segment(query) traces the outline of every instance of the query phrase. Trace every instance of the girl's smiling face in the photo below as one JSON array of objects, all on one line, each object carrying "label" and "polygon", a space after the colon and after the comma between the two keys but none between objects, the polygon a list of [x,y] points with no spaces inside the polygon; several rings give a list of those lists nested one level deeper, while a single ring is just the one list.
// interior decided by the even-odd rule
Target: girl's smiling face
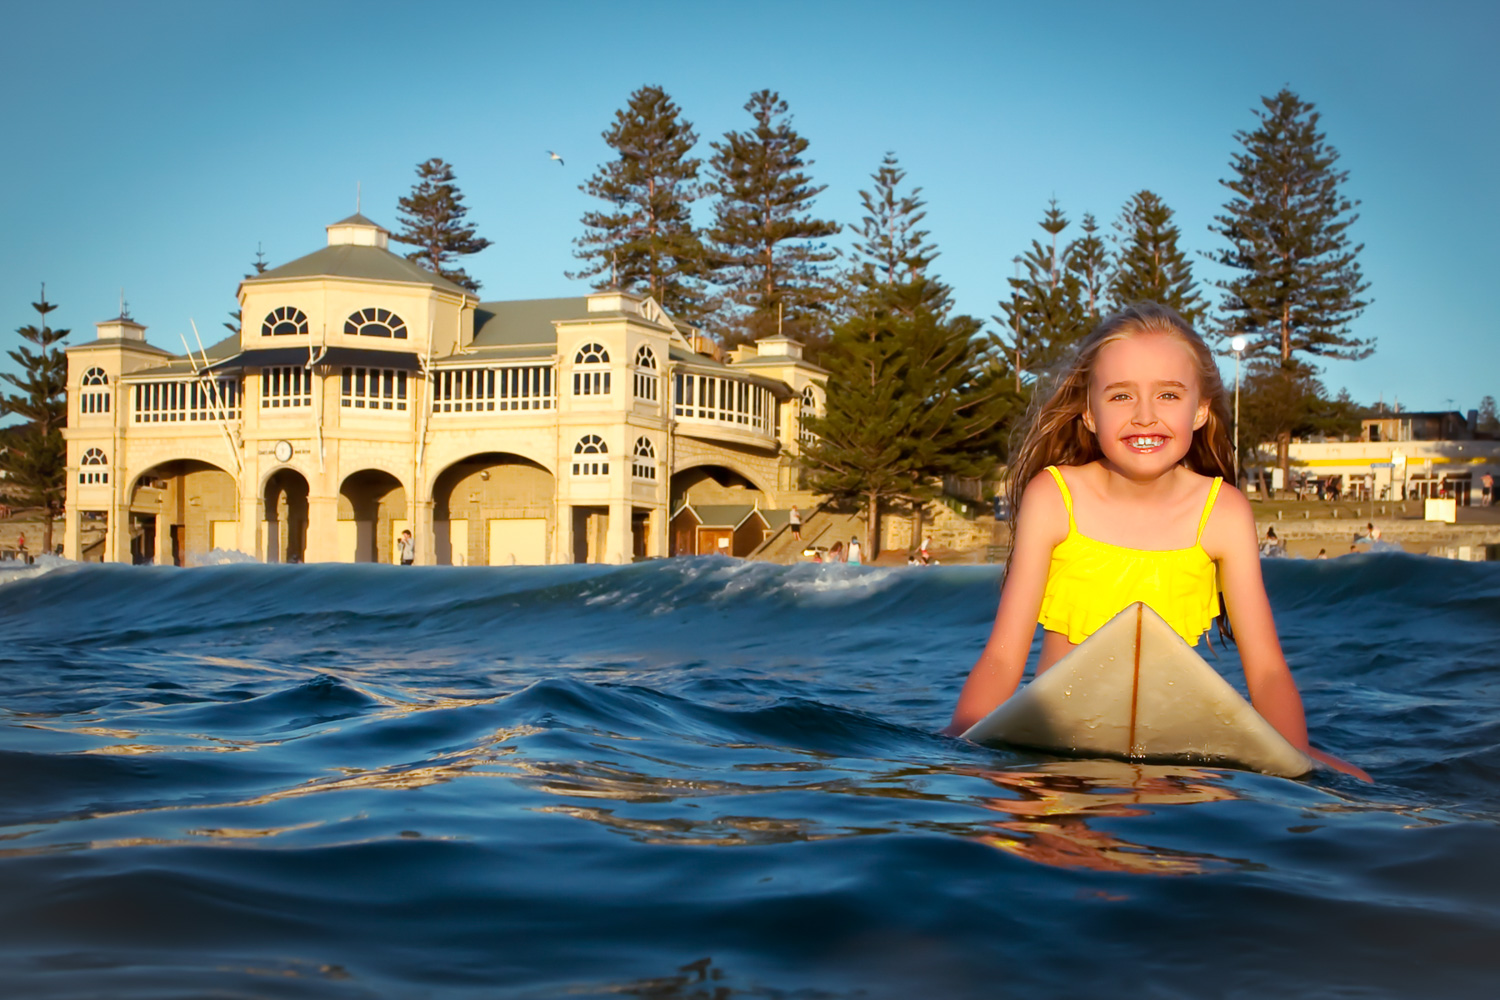
[{"label": "girl's smiling face", "polygon": [[1195,359],[1188,347],[1170,335],[1145,331],[1105,345],[1098,354],[1090,382],[1088,408],[1082,416],[1086,427],[1096,436],[1107,463],[1131,479],[1153,479],[1167,472],[1183,460],[1191,447],[1194,432],[1206,422],[1210,403],[1201,397]]}]

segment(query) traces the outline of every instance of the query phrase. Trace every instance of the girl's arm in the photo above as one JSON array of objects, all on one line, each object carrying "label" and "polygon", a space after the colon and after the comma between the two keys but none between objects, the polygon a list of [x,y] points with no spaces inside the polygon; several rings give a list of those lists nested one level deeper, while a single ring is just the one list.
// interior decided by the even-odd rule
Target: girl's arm
[{"label": "girl's arm", "polygon": [[1053,548],[1067,536],[1067,517],[1060,493],[1048,473],[1035,476],[1024,492],[1014,523],[1021,528],[1013,539],[1012,553],[991,635],[962,689],[951,723],[942,732],[955,737],[963,733],[1016,691],[1024,672],[1037,622]]},{"label": "girl's arm", "polygon": [[1223,487],[1203,539],[1204,548],[1218,563],[1221,585],[1254,708],[1290,743],[1325,764],[1366,781],[1372,780],[1363,770],[1309,745],[1302,699],[1284,657],[1262,578],[1254,517],[1248,501],[1235,489]]}]

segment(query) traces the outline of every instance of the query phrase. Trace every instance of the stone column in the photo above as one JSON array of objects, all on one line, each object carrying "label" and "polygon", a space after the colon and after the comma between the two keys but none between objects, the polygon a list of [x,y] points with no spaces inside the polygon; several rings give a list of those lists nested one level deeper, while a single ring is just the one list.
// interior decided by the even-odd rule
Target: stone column
[{"label": "stone column", "polygon": [[573,527],[574,511],[571,503],[559,500],[556,506],[553,560],[554,564],[570,564],[573,560]]},{"label": "stone column", "polygon": [[648,554],[660,558],[666,558],[669,552],[669,526],[670,512],[666,504],[655,506],[651,509]]},{"label": "stone column", "polygon": [[605,550],[601,555],[600,562],[619,565],[629,564],[632,560],[632,522],[633,504],[628,500],[615,499],[610,501],[608,508],[609,514],[606,537]]},{"label": "stone column", "polygon": [[436,565],[436,547],[433,514],[435,505],[431,499],[416,501],[413,505],[413,516],[410,522],[414,541],[416,545],[415,560],[416,565]]},{"label": "stone column", "polygon": [[260,540],[264,501],[253,492],[257,474],[255,469],[247,467],[241,473],[241,480],[239,484],[239,515],[237,531],[237,546],[240,551],[262,561],[266,561],[266,553],[261,550]]},{"label": "stone column", "polygon": [[64,557],[71,560],[76,561],[80,558],[81,550],[80,542],[81,530],[81,512],[75,504],[68,507],[65,516],[64,539]]},{"label": "stone column", "polygon": [[108,515],[108,519],[105,552],[105,560],[129,564],[131,560],[130,547],[130,507],[128,502],[117,502],[112,505]]},{"label": "stone column", "polygon": [[153,564],[159,566],[173,565],[170,534],[171,528],[171,518],[162,513],[158,513],[154,516],[155,530],[155,550],[153,554]]},{"label": "stone column", "polygon": [[337,517],[338,509],[338,500],[336,496],[310,495],[308,501],[307,543],[304,558],[306,562],[339,562]]}]

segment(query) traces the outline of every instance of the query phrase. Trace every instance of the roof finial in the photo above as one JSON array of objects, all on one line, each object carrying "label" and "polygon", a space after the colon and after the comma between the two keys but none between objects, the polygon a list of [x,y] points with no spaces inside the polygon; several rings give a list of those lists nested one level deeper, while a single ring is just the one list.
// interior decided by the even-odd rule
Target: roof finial
[{"label": "roof finial", "polygon": [[611,288],[618,290],[619,287],[617,273],[617,252],[611,249]]},{"label": "roof finial", "polygon": [[119,318],[127,320],[131,319],[128,312],[128,304],[125,298],[123,287],[120,288],[120,311]]}]

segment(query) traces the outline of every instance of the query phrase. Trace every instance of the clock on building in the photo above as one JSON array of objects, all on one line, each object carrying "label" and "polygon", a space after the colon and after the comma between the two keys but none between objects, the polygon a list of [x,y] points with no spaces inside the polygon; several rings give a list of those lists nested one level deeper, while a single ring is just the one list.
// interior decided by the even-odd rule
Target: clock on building
[{"label": "clock on building", "polygon": [[285,463],[291,459],[293,452],[293,448],[290,442],[284,440],[280,440],[274,446],[274,456],[277,461]]}]

